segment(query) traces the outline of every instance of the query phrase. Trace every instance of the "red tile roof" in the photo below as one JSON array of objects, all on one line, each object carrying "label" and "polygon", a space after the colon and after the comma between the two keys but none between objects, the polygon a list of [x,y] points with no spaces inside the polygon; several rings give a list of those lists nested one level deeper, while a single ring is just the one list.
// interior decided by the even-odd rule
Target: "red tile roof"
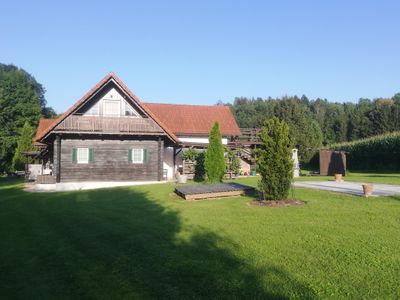
[{"label": "red tile roof", "polygon": [[40,141],[55,128],[58,124],[82,105],[96,92],[111,80],[114,80],[137,104],[141,108],[174,140],[178,141],[177,135],[208,135],[209,132],[214,122],[218,121],[220,125],[222,136],[233,136],[240,135],[240,130],[228,106],[209,106],[170,104],[146,103],[141,102],[117,76],[112,71],[78,101],[66,112],[56,119],[41,119],[39,123],[35,139],[35,145],[43,145]]},{"label": "red tile roof", "polygon": [[43,118],[39,120],[39,122],[38,127],[36,132],[34,145],[37,146],[42,146],[46,144],[44,144],[39,142],[40,138],[42,137],[44,132],[49,128],[50,128],[52,124],[56,119],[43,119]]},{"label": "red tile roof", "polygon": [[83,104],[96,92],[111,80],[114,80],[122,89],[126,93],[135,101],[137,105],[157,123],[168,135],[173,141],[178,141],[178,138],[155,116],[152,113],[139,99],[136,95],[134,95],[124,83],[112,72],[111,72],[106,76],[94,87],[79,100],[68,110],[53,122],[38,136],[37,137],[37,141],[39,141],[43,138],[49,133],[62,121],[71,114]]},{"label": "red tile roof", "polygon": [[208,135],[214,122],[218,121],[220,125],[222,136],[236,136],[241,134],[238,126],[228,106],[208,106],[192,105],[170,104],[148,103],[144,103],[169,129],[177,135]]}]

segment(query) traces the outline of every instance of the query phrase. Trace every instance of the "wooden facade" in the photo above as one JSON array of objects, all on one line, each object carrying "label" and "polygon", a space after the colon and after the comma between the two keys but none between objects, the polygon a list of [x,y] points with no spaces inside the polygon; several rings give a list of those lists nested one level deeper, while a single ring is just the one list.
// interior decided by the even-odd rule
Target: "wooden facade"
[{"label": "wooden facade", "polygon": [[[35,144],[46,149],[46,156],[42,160],[42,165],[46,164],[47,170],[54,178],[54,182],[109,181],[161,181],[167,179],[173,179],[176,171],[177,149],[184,147],[181,143],[188,139],[200,140],[204,148],[208,142],[208,132],[214,122],[219,121],[223,128],[227,123],[226,131],[233,135],[240,132],[229,108],[214,106],[168,106],[141,102],[114,73],[110,73],[63,114],[56,119],[40,121],[36,135]],[[141,163],[132,163],[132,149],[146,149],[146,161]],[[76,149],[84,157],[88,151],[89,160],[80,159],[78,164]],[[176,136],[177,132],[185,132],[189,130],[189,138]],[[172,119],[171,114],[179,111],[178,115]],[[166,111],[159,108],[168,108]]]},{"label": "wooden facade", "polygon": [[[162,168],[162,157],[159,154],[159,146],[160,142],[156,140],[138,140],[134,139],[128,140],[74,139],[61,139],[60,169],[60,178],[57,182],[99,181],[150,181],[161,180],[162,176],[162,169],[160,171],[160,164]],[[93,162],[83,163],[78,163],[73,161],[73,148],[92,148],[94,153]],[[147,149],[147,162],[143,163],[130,163],[128,160],[128,153],[129,149]]]}]

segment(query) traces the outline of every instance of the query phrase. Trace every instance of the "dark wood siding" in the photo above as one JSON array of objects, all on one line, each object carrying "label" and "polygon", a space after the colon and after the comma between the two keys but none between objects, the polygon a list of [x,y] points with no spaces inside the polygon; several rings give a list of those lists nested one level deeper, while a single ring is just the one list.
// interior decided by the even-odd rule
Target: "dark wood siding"
[{"label": "dark wood siding", "polygon": [[[158,142],[155,140],[146,140],[142,141],[134,140],[110,140],[88,139],[83,140],[79,139],[62,139],[61,146],[61,182],[88,181],[137,181],[158,180],[158,168],[159,164],[158,157]],[[72,148],[85,147],[94,149],[94,163],[84,164],[72,163]],[[146,148],[148,155],[148,162],[144,164],[128,164],[128,150],[133,148]]]},{"label": "dark wood siding", "polygon": [[320,169],[320,175],[325,176],[332,176],[336,174],[341,174],[345,176],[346,174],[346,156],[345,152],[341,151],[334,151],[322,149],[319,151]]}]

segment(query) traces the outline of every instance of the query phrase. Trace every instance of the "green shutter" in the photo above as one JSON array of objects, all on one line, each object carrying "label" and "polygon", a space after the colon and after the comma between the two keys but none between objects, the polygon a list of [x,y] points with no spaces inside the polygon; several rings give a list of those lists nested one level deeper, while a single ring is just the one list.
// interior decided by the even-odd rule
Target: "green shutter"
[{"label": "green shutter", "polygon": [[95,162],[94,157],[94,148],[89,148],[89,163],[93,163]]},{"label": "green shutter", "polygon": [[128,149],[128,163],[132,164],[132,149]]},{"label": "green shutter", "polygon": [[77,163],[77,148],[72,148],[72,163]]},{"label": "green shutter", "polygon": [[147,163],[148,161],[148,154],[147,149],[143,149],[143,163]]}]

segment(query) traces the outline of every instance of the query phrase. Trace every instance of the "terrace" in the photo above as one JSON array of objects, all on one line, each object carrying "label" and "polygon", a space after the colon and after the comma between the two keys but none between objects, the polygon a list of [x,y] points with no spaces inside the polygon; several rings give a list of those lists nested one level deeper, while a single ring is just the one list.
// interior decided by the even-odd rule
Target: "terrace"
[{"label": "terrace", "polygon": [[164,132],[159,125],[155,123],[152,119],[148,118],[122,117],[91,116],[85,116],[77,114],[69,116],[65,119],[56,127],[55,131],[62,132],[80,132],[91,133],[96,132],[107,133],[150,134],[159,134]]}]

